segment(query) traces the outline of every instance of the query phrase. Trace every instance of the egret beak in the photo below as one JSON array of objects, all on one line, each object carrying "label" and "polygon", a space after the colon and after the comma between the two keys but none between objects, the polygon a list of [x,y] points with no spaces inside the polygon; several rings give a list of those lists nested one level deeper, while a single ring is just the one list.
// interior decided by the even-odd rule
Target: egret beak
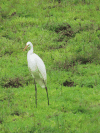
[{"label": "egret beak", "polygon": [[23,50],[24,52],[26,48],[27,49],[28,46],[27,44]]}]

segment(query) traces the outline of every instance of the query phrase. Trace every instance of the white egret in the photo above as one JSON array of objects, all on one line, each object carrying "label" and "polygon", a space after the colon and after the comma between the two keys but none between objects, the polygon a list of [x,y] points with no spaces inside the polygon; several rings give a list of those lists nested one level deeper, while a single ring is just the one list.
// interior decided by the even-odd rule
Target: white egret
[{"label": "white egret", "polygon": [[33,46],[31,42],[27,42],[25,47],[23,51],[29,47],[30,47],[30,49],[27,54],[28,67],[30,71],[32,76],[33,76],[35,85],[35,94],[36,108],[37,106],[37,91],[36,82],[39,83],[39,84],[41,87],[46,89],[47,97],[48,101],[48,105],[49,105],[49,101],[48,92],[46,84],[47,77],[46,76],[46,69],[43,61],[42,60],[37,54],[33,53]]}]

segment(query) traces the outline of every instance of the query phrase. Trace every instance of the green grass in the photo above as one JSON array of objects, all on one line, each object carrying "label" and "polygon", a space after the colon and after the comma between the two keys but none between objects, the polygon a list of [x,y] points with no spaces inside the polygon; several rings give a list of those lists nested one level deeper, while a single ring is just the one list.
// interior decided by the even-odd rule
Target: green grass
[{"label": "green grass", "polygon": [[[94,1],[92,0],[66,0],[43,0],[41,1],[37,0],[33,1],[33,0],[28,1],[22,0],[21,1],[13,0],[8,1],[6,0],[1,0],[0,3],[0,133],[60,133],[99,133],[100,131],[100,62],[100,14],[99,16],[100,8],[100,4],[99,0]],[[46,66],[47,74],[47,85],[49,94],[50,104],[48,107],[47,102],[46,91],[37,84],[38,92],[38,103],[36,109],[35,100],[35,90],[34,81],[29,72],[27,65],[27,51],[23,52],[23,49],[28,41],[32,42],[34,46],[34,52],[40,56],[43,60]]]}]

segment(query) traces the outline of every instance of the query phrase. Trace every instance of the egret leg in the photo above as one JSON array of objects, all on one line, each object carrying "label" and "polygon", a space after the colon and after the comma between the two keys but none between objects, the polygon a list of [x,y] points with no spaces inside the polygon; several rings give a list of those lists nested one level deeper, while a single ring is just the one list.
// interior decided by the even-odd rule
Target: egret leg
[{"label": "egret leg", "polygon": [[45,85],[46,92],[47,94],[48,104],[49,106],[49,102],[48,91],[46,86]]},{"label": "egret leg", "polygon": [[34,78],[35,90],[35,97],[36,107],[37,109],[37,89],[35,80]]},{"label": "egret leg", "polygon": [[43,82],[44,82],[47,95],[48,104],[49,106],[49,99],[48,94],[48,90],[46,86],[44,79]]}]

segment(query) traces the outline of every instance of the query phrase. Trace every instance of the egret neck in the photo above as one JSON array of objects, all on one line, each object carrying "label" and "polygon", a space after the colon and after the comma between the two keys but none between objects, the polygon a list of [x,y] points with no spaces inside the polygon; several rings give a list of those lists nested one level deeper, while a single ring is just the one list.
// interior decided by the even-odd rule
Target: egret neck
[{"label": "egret neck", "polygon": [[28,51],[28,55],[34,54],[33,53],[33,46],[34,45],[30,44],[30,50]]}]

